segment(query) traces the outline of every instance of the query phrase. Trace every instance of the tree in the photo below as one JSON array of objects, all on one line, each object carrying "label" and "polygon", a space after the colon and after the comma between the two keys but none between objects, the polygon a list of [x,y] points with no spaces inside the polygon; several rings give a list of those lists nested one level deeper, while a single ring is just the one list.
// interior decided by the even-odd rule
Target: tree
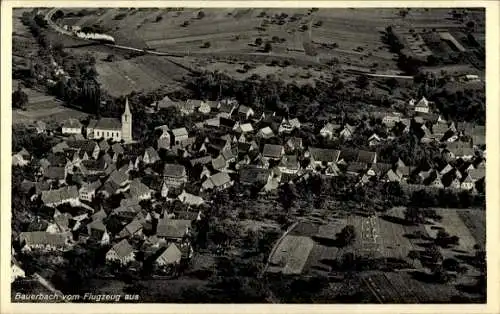
[{"label": "tree", "polygon": [[410,258],[413,262],[418,259],[420,258],[420,253],[418,251],[412,250],[408,253],[408,258]]},{"label": "tree", "polygon": [[264,49],[264,52],[270,52],[272,49],[272,45],[269,41],[265,43],[264,47],[263,51]]},{"label": "tree", "polygon": [[399,82],[394,78],[390,78],[385,81],[385,82],[388,87],[392,90],[398,87],[399,87]]},{"label": "tree", "polygon": [[405,219],[409,222],[413,224],[419,224],[424,222],[425,221],[424,216],[422,210],[418,207],[412,206],[408,206],[405,211]]},{"label": "tree", "polygon": [[204,11],[199,11],[197,17],[199,19],[201,19],[205,17],[205,15]]},{"label": "tree", "polygon": [[444,258],[442,265],[445,270],[452,271],[457,271],[460,265],[459,264],[457,260],[452,258],[446,258],[445,260]]},{"label": "tree", "polygon": [[429,258],[429,260],[432,264],[436,264],[444,259],[439,249],[434,245],[431,246],[427,247],[424,252],[425,256]]},{"label": "tree", "polygon": [[369,84],[369,80],[368,80],[367,76],[363,75],[359,75],[356,80],[356,86],[357,84],[358,88],[363,89],[367,88]]},{"label": "tree", "polygon": [[261,46],[263,42],[262,38],[259,37],[255,39],[255,45],[260,46]]},{"label": "tree", "polygon": [[341,246],[346,246],[354,242],[356,235],[355,229],[353,225],[346,225],[341,231],[341,232],[337,234],[337,240]]},{"label": "tree", "polygon": [[25,107],[28,103],[28,95],[22,90],[20,84],[17,89],[12,95],[12,104],[13,108],[24,109]]}]

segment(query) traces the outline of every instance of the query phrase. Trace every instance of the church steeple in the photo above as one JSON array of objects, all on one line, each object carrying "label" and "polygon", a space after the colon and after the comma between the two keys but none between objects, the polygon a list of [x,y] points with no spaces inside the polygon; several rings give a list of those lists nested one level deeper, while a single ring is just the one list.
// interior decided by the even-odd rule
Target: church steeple
[{"label": "church steeple", "polygon": [[132,116],[129,105],[128,100],[128,98],[126,98],[125,107],[124,114],[123,112],[122,119],[122,139],[127,143],[133,142],[132,141]]}]

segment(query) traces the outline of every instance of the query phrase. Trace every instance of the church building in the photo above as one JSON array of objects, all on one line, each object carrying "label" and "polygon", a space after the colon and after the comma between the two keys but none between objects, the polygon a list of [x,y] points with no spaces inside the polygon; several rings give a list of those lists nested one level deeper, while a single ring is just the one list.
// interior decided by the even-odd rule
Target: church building
[{"label": "church building", "polygon": [[98,120],[91,120],[87,128],[87,137],[90,139],[110,139],[119,143],[122,139],[126,143],[132,142],[132,116],[127,98],[126,100],[124,113],[122,114],[121,121],[117,119],[113,118],[102,118]]}]

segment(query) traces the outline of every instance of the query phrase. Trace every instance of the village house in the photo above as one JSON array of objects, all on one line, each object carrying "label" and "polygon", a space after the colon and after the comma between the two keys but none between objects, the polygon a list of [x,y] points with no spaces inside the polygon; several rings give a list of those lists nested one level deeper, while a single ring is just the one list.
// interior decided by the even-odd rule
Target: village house
[{"label": "village house", "polygon": [[259,130],[257,136],[263,139],[268,139],[274,137],[274,133],[270,127],[268,126]]},{"label": "village house", "polygon": [[303,149],[303,145],[302,138],[298,137],[292,137],[288,139],[285,145],[285,151],[288,152],[297,152],[302,150]]},{"label": "village house", "polygon": [[[206,115],[207,114],[208,114],[211,112],[212,108],[212,104],[215,101],[203,101],[198,108],[198,112],[199,112]],[[216,102],[213,105],[214,106],[217,108],[218,104],[218,102]]]},{"label": "village house", "polygon": [[144,154],[142,160],[145,164],[153,164],[160,160],[160,157],[157,151],[152,147],[147,147]]},{"label": "village house", "polygon": [[267,159],[270,160],[280,160],[283,155],[285,154],[285,150],[283,146],[279,145],[269,144],[265,144],[263,148],[262,157]]},{"label": "village house", "polygon": [[189,206],[199,206],[205,203],[202,197],[187,193],[184,189],[181,194],[177,197],[183,204],[187,204]]},{"label": "village house", "polygon": [[283,118],[281,123],[278,129],[278,133],[282,134],[283,133],[287,134],[292,132],[292,131],[296,129],[300,129],[301,125],[298,119],[297,118],[289,119]]},{"label": "village house", "polygon": [[47,124],[44,122],[40,120],[37,120],[35,123],[35,130],[37,134],[41,134],[46,133],[47,129]]},{"label": "village house", "polygon": [[70,231],[69,225],[70,223],[70,219],[72,218],[71,214],[67,213],[55,213],[53,218],[53,222],[49,222],[49,223],[45,231],[49,233],[64,233]]},{"label": "village house", "polygon": [[430,108],[429,101],[424,97],[422,97],[422,98],[419,102],[415,104],[414,110],[415,112],[424,113],[429,113]]},{"label": "village house", "polygon": [[460,158],[464,160],[471,160],[475,155],[474,149],[471,142],[454,141],[456,142],[446,143],[446,147],[443,152],[448,158],[455,159]]},{"label": "village house", "polygon": [[171,243],[165,250],[162,254],[158,256],[155,262],[158,267],[162,267],[174,265],[178,265],[181,261],[183,255],[181,251],[175,243]]},{"label": "village house", "polygon": [[45,251],[54,251],[58,250],[60,251],[68,249],[70,245],[69,240],[68,234],[55,233],[51,233],[42,231],[35,231],[33,232],[22,232],[19,236],[19,241],[21,245],[23,251],[32,251],[36,250]]},{"label": "village house", "polygon": [[278,166],[279,170],[283,173],[292,174],[297,174],[300,168],[300,164],[296,155],[285,155],[281,160]]},{"label": "village house", "polygon": [[129,223],[118,233],[117,238],[128,238],[136,236],[141,237],[142,237],[143,226],[142,222],[138,219],[134,219]]},{"label": "village house", "polygon": [[21,267],[17,261],[13,256],[11,259],[11,283],[12,283],[18,278],[25,278],[25,272]]},{"label": "village house", "polygon": [[88,202],[92,202],[96,194],[96,192],[101,186],[101,182],[98,180],[95,181],[90,183],[84,182],[79,190],[79,196],[80,200],[86,201]]},{"label": "village house", "polygon": [[187,182],[187,175],[185,167],[183,165],[175,164],[165,164],[164,167],[163,175],[165,184],[169,187],[178,187]]},{"label": "village house", "polygon": [[134,249],[130,244],[127,239],[123,239],[112,247],[106,254],[106,262],[118,262],[122,265],[126,265],[135,260],[135,256]]},{"label": "village house", "polygon": [[246,123],[242,124],[239,124],[235,130],[238,133],[246,134],[248,133],[252,133],[254,131],[253,127],[251,123]]},{"label": "village house", "polygon": [[134,198],[140,200],[146,200],[151,199],[152,195],[151,189],[143,183],[141,182],[139,178],[135,178],[130,184],[128,192],[130,198]]},{"label": "village house", "polygon": [[381,137],[379,136],[375,133],[373,133],[368,139],[368,144],[370,147],[379,145],[382,141]]},{"label": "village house", "polygon": [[243,121],[249,120],[250,118],[254,116],[255,113],[252,108],[242,105],[240,105],[238,109],[238,117]]},{"label": "village house", "polygon": [[267,169],[264,169],[250,166],[240,167],[239,174],[239,182],[243,185],[260,185],[262,186],[266,184],[271,177],[271,171]]},{"label": "village house", "polygon": [[[76,141],[68,141],[67,143],[69,148],[86,154],[88,158],[97,159],[99,155],[100,151],[99,145],[95,142],[91,140],[80,140]],[[82,157],[81,158],[83,159],[83,155],[81,155]]]},{"label": "village house", "polygon": [[72,206],[77,206],[80,204],[79,199],[79,195],[77,186],[68,186],[53,190],[45,191],[42,192],[41,199],[44,205],[51,207],[55,207],[64,203],[68,203]]},{"label": "village house", "polygon": [[226,189],[232,186],[233,182],[227,173],[223,172],[219,172],[211,176],[206,180],[202,183],[201,191],[214,189],[214,190],[218,191]]},{"label": "village house", "polygon": [[305,157],[309,157],[310,161],[308,168],[314,170],[318,167],[326,167],[330,165],[335,164],[338,160],[340,154],[339,150],[328,149],[320,148],[310,147],[306,153]]},{"label": "village house", "polygon": [[63,122],[62,127],[62,134],[82,134],[82,124],[77,119],[71,118]]},{"label": "village house", "polygon": [[172,130],[173,140],[173,145],[180,145],[182,141],[187,140],[189,137],[188,132],[186,128],[177,128]]},{"label": "village house", "polygon": [[19,166],[23,167],[29,164],[31,160],[31,156],[28,151],[24,148],[21,149],[21,150],[12,156],[12,165],[15,166]]},{"label": "village house", "polygon": [[189,234],[191,230],[191,220],[183,219],[173,219],[164,217],[158,221],[156,236],[160,238],[166,239],[167,241],[182,242],[185,236]]},{"label": "village house", "polygon": [[111,139],[112,141],[119,142],[122,140],[126,143],[129,143],[133,141],[132,136],[132,116],[127,98],[123,115],[122,113],[121,121],[117,119],[113,118],[102,118],[98,120],[91,120],[87,128],[87,138],[92,139]]},{"label": "village house", "polygon": [[101,219],[98,220],[93,220],[91,223],[87,224],[87,230],[89,237],[89,239],[95,241],[101,245],[105,245],[109,244],[110,240],[110,236],[108,232],[106,227]]},{"label": "village house", "polygon": [[355,126],[352,126],[348,124],[346,124],[343,129],[340,133],[340,137],[341,137],[346,140],[347,140],[351,139],[355,132],[356,128]]},{"label": "village house", "polygon": [[332,139],[334,136],[335,132],[339,130],[341,127],[340,125],[329,122],[320,130],[320,135],[325,138],[328,139]]}]

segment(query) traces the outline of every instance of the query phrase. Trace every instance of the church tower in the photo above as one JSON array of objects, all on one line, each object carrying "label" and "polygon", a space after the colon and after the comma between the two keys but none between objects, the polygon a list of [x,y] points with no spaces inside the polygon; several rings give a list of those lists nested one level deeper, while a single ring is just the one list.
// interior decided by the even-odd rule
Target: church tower
[{"label": "church tower", "polygon": [[125,109],[121,119],[122,125],[122,138],[126,144],[132,142],[132,115],[130,111],[128,100],[128,98],[126,98]]}]

